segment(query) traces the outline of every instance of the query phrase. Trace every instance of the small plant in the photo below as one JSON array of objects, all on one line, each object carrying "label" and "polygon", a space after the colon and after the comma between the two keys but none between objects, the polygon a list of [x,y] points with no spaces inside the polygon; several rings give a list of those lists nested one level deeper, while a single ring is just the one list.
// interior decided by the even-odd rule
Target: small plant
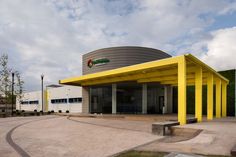
[{"label": "small plant", "polygon": [[66,113],[69,113],[69,110],[66,110]]},{"label": "small plant", "polygon": [[34,111],[35,112],[37,112],[36,108]]},{"label": "small plant", "polygon": [[25,110],[20,111],[23,112],[25,112]]},{"label": "small plant", "polygon": [[2,112],[5,112],[5,109],[2,109]]},{"label": "small plant", "polygon": [[54,110],[51,110],[51,113],[54,113]]},{"label": "small plant", "polygon": [[20,110],[16,110],[16,113],[20,112],[18,111]]},{"label": "small plant", "polygon": [[48,114],[51,114],[51,111],[48,111]]},{"label": "small plant", "polygon": [[62,111],[60,110],[57,112],[62,113]]}]

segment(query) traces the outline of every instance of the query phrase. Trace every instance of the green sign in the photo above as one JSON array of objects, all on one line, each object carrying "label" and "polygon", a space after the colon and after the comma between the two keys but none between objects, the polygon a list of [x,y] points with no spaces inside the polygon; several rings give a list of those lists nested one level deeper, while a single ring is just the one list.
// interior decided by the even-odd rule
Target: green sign
[{"label": "green sign", "polygon": [[96,66],[107,64],[109,61],[110,63],[110,60],[106,58],[100,58],[98,59],[92,59],[88,60],[87,65],[89,68],[93,68],[91,67]]}]

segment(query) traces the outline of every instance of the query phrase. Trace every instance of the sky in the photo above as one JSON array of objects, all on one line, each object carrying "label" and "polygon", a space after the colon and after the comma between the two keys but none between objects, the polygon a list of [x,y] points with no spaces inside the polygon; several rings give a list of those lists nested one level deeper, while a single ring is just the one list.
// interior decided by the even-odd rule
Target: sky
[{"label": "sky", "polygon": [[5,53],[9,55],[9,64],[14,69],[20,71],[25,83],[24,88],[25,91],[34,91],[40,89],[40,75],[44,73],[44,78],[45,84],[57,84],[58,80],[73,76],[81,76],[82,66],[81,60],[82,55],[91,51],[102,48],[116,46],[141,46],[159,49],[168,53],[174,56],[190,53],[194,55],[217,70],[236,69],[236,0],[0,0],[0,54]]}]

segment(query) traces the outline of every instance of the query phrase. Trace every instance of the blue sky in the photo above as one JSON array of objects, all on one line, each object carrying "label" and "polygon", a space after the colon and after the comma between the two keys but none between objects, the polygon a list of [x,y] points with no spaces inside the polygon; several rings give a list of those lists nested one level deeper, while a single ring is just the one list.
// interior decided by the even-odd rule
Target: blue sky
[{"label": "blue sky", "polygon": [[81,75],[81,56],[90,51],[106,47],[128,45],[151,47],[165,51],[172,55],[180,55],[186,53],[191,53],[210,65],[217,70],[231,69],[236,67],[235,57],[236,49],[236,1],[228,0],[36,0],[16,0],[12,1],[6,0],[0,0],[0,53],[5,53],[9,54],[11,66],[21,72],[25,82],[25,90],[31,91],[40,89],[40,75],[44,72],[46,84],[57,83],[61,79],[72,76],[77,76]]}]

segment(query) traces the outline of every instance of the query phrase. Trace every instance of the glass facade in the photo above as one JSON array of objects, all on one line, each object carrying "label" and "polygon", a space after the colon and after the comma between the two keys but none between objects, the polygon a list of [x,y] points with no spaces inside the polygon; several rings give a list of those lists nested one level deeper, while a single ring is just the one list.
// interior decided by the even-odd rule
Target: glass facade
[{"label": "glass facade", "polygon": [[147,89],[147,113],[150,114],[161,114],[163,113],[164,101],[164,86],[163,86],[156,84],[148,84]]},{"label": "glass facade", "polygon": [[93,87],[90,88],[90,113],[112,113],[112,88],[110,84],[109,86]]},{"label": "glass facade", "polygon": [[[142,94],[143,90],[142,88],[142,84],[138,84],[134,82],[130,82],[128,83],[118,83],[116,87],[116,113],[119,114],[141,114],[142,112]],[[112,112],[112,85],[108,85],[104,86],[96,86],[90,87],[90,113],[106,113],[111,114]],[[147,114],[161,114],[163,113],[164,101],[164,86],[159,84],[148,84],[147,87]]]},{"label": "glass facade", "polygon": [[117,113],[127,114],[132,113],[142,113],[142,86],[141,84],[133,83],[125,83],[123,84],[117,84]]}]

